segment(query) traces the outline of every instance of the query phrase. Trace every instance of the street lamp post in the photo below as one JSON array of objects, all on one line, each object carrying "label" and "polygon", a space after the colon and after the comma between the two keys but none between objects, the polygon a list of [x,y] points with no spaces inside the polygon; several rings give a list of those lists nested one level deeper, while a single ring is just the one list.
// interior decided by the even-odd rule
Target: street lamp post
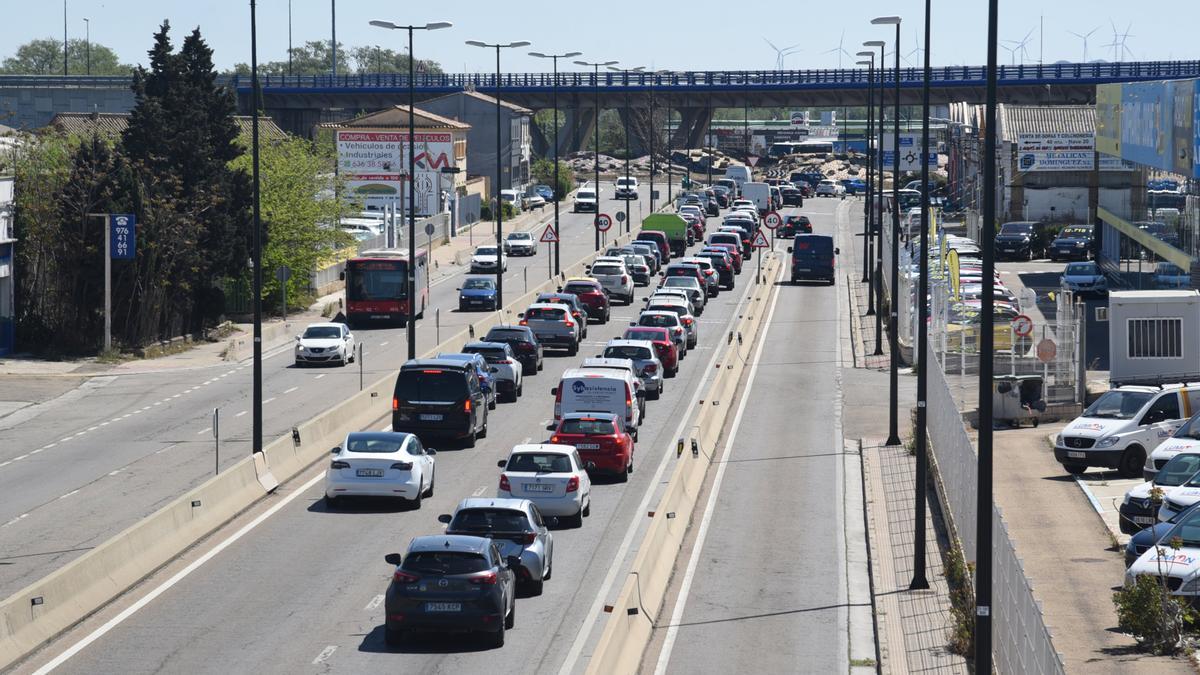
[{"label": "street lamp post", "polygon": [[[531,44],[527,41],[518,41],[507,43],[487,43],[468,39],[467,45],[495,50],[496,64],[495,100],[496,104],[496,183],[494,191],[496,227],[496,240],[495,244],[497,251],[496,282],[497,289],[496,308],[503,307],[503,252],[502,229],[503,202],[501,198],[502,162],[502,119],[500,49],[525,47]],[[410,64],[413,58],[410,49]]]},{"label": "street lamp post", "polygon": [[926,321],[928,316],[929,270],[929,170],[930,76],[931,0],[925,0],[923,84],[922,93],[922,148],[920,152],[922,189],[921,209],[922,213],[919,243],[919,279],[917,296],[918,310],[918,333],[916,349],[917,371],[915,449],[916,461],[913,576],[909,588],[915,590],[928,588],[925,559],[926,553],[925,521],[926,516],[927,430],[927,394],[928,362],[927,355],[928,329]]},{"label": "street lamp post", "polygon": [[263,430],[262,407],[262,245],[260,197],[259,113],[258,108],[259,82],[257,70],[256,11],[256,0],[250,0],[251,43],[252,111],[252,227],[253,301],[252,433],[252,454],[263,452],[262,439]]},{"label": "street lamp post", "polygon": [[896,33],[894,47],[895,67],[895,95],[893,117],[893,161],[891,261],[890,296],[888,305],[890,365],[889,380],[889,434],[886,445],[899,445],[901,441],[898,432],[898,380],[899,358],[898,327],[898,308],[900,300],[898,296],[899,222],[899,206],[898,201],[899,177],[900,61],[900,17],[891,16],[872,19],[872,25],[894,25]]},{"label": "street lamp post", "polygon": [[862,282],[868,284],[869,301],[868,314],[874,314],[874,303],[871,288],[870,266],[868,262],[870,258],[870,242],[871,238],[870,225],[872,218],[873,194],[873,162],[872,149],[874,133],[873,120],[874,94],[874,53],[870,51],[861,51],[856,54],[861,57],[869,57],[869,60],[858,61],[857,65],[868,67],[868,93],[866,138],[867,176],[866,200],[864,206],[864,224],[863,275]]},{"label": "street lamp post", "polygon": [[288,0],[288,76],[293,75],[293,57],[292,50],[293,46],[292,35],[292,0]]},{"label": "street lamp post", "polygon": [[336,29],[336,0],[331,0],[331,73],[334,80],[337,78],[337,52]]},{"label": "street lamp post", "polygon": [[[626,145],[625,172],[625,176],[627,180],[626,189],[628,189],[630,175],[630,161],[631,149],[629,123],[629,119],[631,115],[630,103],[628,87],[629,87],[629,74],[632,72],[641,72],[645,68],[641,66],[624,69],[613,66],[609,66],[609,70],[623,73],[625,89],[625,111],[624,130]],[[630,199],[625,198],[625,230],[627,234],[630,232]]]},{"label": "street lamp post", "polygon": [[878,132],[880,142],[876,146],[877,167],[874,172],[875,182],[878,188],[877,197],[873,196],[872,219],[871,223],[874,253],[874,270],[872,274],[872,297],[879,310],[875,312],[875,349],[872,355],[882,355],[882,221],[884,213],[883,202],[883,187],[884,183],[883,166],[882,132],[885,113],[883,81],[885,72],[884,63],[884,51],[886,43],[880,40],[863,42],[864,47],[878,47],[880,52],[878,73],[880,98],[878,108],[878,124],[873,126]]},{"label": "street lamp post", "polygon": [[560,263],[560,244],[561,234],[559,218],[560,199],[563,195],[559,195],[559,128],[558,117],[559,113],[558,100],[558,89],[559,81],[557,63],[559,58],[572,58],[582,53],[574,51],[560,54],[546,54],[538,52],[530,52],[531,56],[551,59],[553,64],[553,99],[554,119],[553,126],[554,134],[553,138],[554,184],[553,188],[554,228],[556,240],[554,244],[554,274],[558,276],[561,272]]},{"label": "street lamp post", "polygon": [[86,17],[82,19],[85,23],[85,36],[86,70],[86,74],[90,76],[90,19]]},{"label": "street lamp post", "polygon": [[594,249],[599,252],[601,235],[599,227],[600,203],[601,199],[599,150],[600,140],[599,128],[600,124],[600,90],[599,71],[600,67],[611,67],[619,62],[614,60],[603,62],[597,62],[575,61],[576,65],[594,68],[595,111],[594,148],[594,169],[595,183],[594,187],[595,199],[595,212],[593,220],[594,238]]},{"label": "street lamp post", "polygon": [[[434,30],[451,27],[451,22],[435,22],[422,25],[403,25],[386,21],[372,20],[370,25],[391,30],[405,30],[408,34],[409,67],[408,80],[408,97],[409,101],[408,120],[408,215],[409,227],[408,238],[409,248],[406,290],[408,310],[406,324],[407,347],[408,359],[416,359],[416,331],[415,327],[416,311],[415,267],[416,263],[416,236],[415,229],[416,211],[415,188],[415,107],[414,77],[413,36],[415,30]],[[336,41],[334,45],[336,51]]]}]

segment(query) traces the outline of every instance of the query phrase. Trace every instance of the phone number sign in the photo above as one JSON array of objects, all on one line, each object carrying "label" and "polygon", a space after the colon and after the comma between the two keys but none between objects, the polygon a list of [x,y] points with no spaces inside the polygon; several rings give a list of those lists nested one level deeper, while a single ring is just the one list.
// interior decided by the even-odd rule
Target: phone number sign
[{"label": "phone number sign", "polygon": [[132,214],[111,214],[109,218],[110,236],[110,257],[114,260],[130,260],[135,258],[136,224],[136,216]]}]

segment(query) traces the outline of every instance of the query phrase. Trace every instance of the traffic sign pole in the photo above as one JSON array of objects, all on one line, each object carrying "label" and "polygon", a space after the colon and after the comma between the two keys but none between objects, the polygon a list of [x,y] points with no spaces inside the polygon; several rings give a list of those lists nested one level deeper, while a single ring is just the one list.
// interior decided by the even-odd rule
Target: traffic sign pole
[{"label": "traffic sign pole", "polygon": [[104,227],[105,238],[104,247],[104,289],[104,351],[108,353],[111,349],[111,236],[111,227],[108,214],[102,214],[105,220]]}]

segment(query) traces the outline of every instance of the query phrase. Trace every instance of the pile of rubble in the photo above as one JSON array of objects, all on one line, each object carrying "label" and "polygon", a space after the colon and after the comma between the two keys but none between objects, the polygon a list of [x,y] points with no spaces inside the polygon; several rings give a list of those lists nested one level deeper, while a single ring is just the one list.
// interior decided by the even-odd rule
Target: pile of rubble
[{"label": "pile of rubble", "polygon": [[[591,152],[576,152],[563,159],[580,180],[586,180],[595,174],[597,157]],[[600,153],[598,158],[600,173],[605,176],[619,176],[626,172],[625,160]],[[681,153],[676,153],[669,168],[666,155],[655,153],[656,175],[665,174],[669,171],[675,174],[684,174],[687,168],[679,162],[686,159]],[[650,158],[648,154],[634,159],[630,163],[629,170],[632,175],[647,176],[650,171]]]}]

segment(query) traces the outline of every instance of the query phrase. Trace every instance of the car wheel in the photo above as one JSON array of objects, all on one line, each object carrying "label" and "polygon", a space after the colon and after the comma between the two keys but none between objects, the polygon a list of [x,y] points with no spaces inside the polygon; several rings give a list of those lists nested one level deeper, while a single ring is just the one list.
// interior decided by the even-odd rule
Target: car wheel
[{"label": "car wheel", "polygon": [[504,629],[512,629],[515,624],[515,607],[516,603],[514,601],[510,610],[504,621]]},{"label": "car wheel", "polygon": [[515,400],[523,395],[523,380],[518,383],[516,390],[516,396]]},{"label": "car wheel", "polygon": [[1083,464],[1073,463],[1063,463],[1062,466],[1069,474],[1081,474],[1085,472],[1087,468],[1087,466]]},{"label": "car wheel", "polygon": [[404,637],[403,631],[399,629],[385,628],[385,643],[390,647],[398,647],[402,645]]},{"label": "car wheel", "polygon": [[335,496],[325,495],[325,504],[327,509],[330,510],[336,509],[340,504],[340,498]]},{"label": "car wheel", "polygon": [[564,520],[567,527],[572,528],[578,528],[582,527],[583,521],[582,509],[574,515],[566,517]]},{"label": "car wheel", "polygon": [[412,510],[420,510],[422,504],[423,498],[422,492],[418,491],[417,495],[413,499],[409,500],[409,508]]},{"label": "car wheel", "polygon": [[503,647],[505,640],[505,629],[504,624],[508,624],[507,616],[501,627],[495,632],[489,634],[489,639],[490,645],[494,648],[499,648]]},{"label": "car wheel", "polygon": [[543,370],[544,368],[544,359],[538,361],[536,370],[539,372]]},{"label": "car wheel", "polygon": [[1125,478],[1138,478],[1142,475],[1141,470],[1146,461],[1145,452],[1139,445],[1131,445],[1122,456],[1118,469],[1121,476]]},{"label": "car wheel", "polygon": [[608,323],[611,318],[611,308],[606,308],[603,319],[602,323]]},{"label": "car wheel", "polygon": [[349,363],[349,358],[346,353],[342,352],[339,363],[340,367],[346,367]]},{"label": "car wheel", "polygon": [[538,579],[540,580],[532,580],[526,583],[526,596],[539,596],[543,594],[544,580]]},{"label": "car wheel", "polygon": [[647,397],[651,400],[658,400],[661,395],[661,387],[658,389],[647,393]]},{"label": "car wheel", "polygon": [[487,406],[489,410],[494,410],[497,406],[497,397],[493,396],[489,401]]},{"label": "car wheel", "polygon": [[568,356],[575,356],[578,352],[579,346],[579,342],[572,342],[568,349]]},{"label": "car wheel", "polygon": [[588,500],[581,512],[582,516],[586,517],[590,516],[590,494]]},{"label": "car wheel", "polygon": [[478,438],[486,438],[488,433],[488,423],[485,419],[485,422],[478,434]]},{"label": "car wheel", "polygon": [[476,447],[477,433],[473,426],[471,430],[464,440],[464,446],[467,448],[472,448]]},{"label": "car wheel", "polygon": [[434,496],[434,491],[436,479],[436,469],[431,477],[430,484],[426,491],[423,496],[428,498]]},{"label": "car wheel", "polygon": [[617,483],[624,483],[628,482],[629,478],[629,474],[632,471],[631,464],[626,466],[625,470],[620,472],[616,477]]}]

